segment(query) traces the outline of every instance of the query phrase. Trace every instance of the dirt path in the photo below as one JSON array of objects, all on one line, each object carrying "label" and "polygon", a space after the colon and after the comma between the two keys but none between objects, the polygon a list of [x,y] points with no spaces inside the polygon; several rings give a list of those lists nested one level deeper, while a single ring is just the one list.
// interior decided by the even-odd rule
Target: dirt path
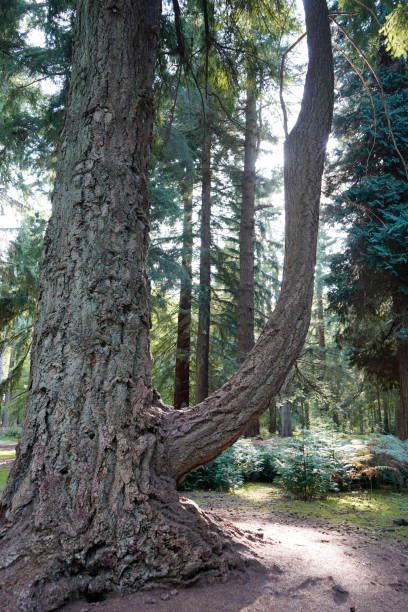
[{"label": "dirt path", "polygon": [[67,612],[90,612],[95,609],[113,612],[245,612],[283,612],[298,611],[305,612],[330,611],[365,612],[408,612],[408,546],[394,543],[391,539],[359,534],[357,528],[336,528],[320,522],[289,517],[279,513],[270,514],[249,508],[237,508],[229,495],[205,493],[192,495],[204,509],[212,509],[220,516],[252,534],[250,546],[253,556],[261,564],[243,574],[232,578],[226,584],[196,585],[187,589],[159,590],[138,593],[121,598],[111,598],[99,603],[77,602],[63,608]]}]

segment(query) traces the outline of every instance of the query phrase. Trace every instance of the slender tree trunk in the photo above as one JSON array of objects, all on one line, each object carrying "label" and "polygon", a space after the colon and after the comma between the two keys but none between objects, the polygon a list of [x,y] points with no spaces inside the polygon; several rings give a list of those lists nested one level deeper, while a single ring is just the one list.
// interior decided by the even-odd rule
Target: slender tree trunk
[{"label": "slender tree trunk", "polygon": [[359,405],[358,413],[359,417],[360,434],[364,434],[364,420],[363,411],[361,405]]},{"label": "slender tree trunk", "polygon": [[[254,271],[255,219],[256,166],[258,133],[257,122],[256,93],[252,76],[248,70],[248,82],[245,116],[244,170],[242,180],[242,197],[239,240],[240,256],[240,270],[238,304],[238,361],[242,363],[254,345]],[[259,418],[251,422],[246,432],[246,436],[255,436],[259,434]]]},{"label": "slender tree trunk", "polygon": [[281,406],[281,438],[287,437],[292,437],[291,412],[291,407],[290,403],[287,399]]},{"label": "slender tree trunk", "polygon": [[389,434],[390,432],[389,412],[388,399],[388,397],[386,402],[385,400],[383,404],[384,424],[384,433]]},{"label": "slender tree trunk", "polygon": [[254,345],[254,255],[255,233],[254,219],[255,211],[256,170],[257,148],[257,125],[256,94],[252,86],[248,86],[245,115],[246,119],[245,138],[244,170],[242,184],[242,197],[239,242],[240,248],[240,269],[238,311],[238,360],[242,363]]},{"label": "slender tree trunk", "polygon": [[269,407],[269,430],[271,434],[274,434],[277,430],[277,415],[276,402],[275,398],[270,402]]},{"label": "slender tree trunk", "polygon": [[399,321],[399,327],[401,331],[404,330],[404,335],[400,335],[397,340],[397,351],[400,391],[400,396],[395,413],[395,435],[402,440],[408,439],[408,338],[404,336],[408,334],[408,305],[397,299],[397,309]]},{"label": "slender tree trunk", "polygon": [[[3,380],[4,376],[4,368],[5,354],[7,346],[7,327],[3,333],[3,339],[1,340],[0,353],[0,384]],[[1,411],[4,399],[4,394],[0,394],[0,411]],[[4,412],[2,412],[2,424],[4,427]]]},{"label": "slender tree trunk", "polygon": [[3,332],[3,337],[1,341],[0,350],[0,384],[3,380],[5,354],[7,347],[7,327]]},{"label": "slender tree trunk", "polygon": [[189,405],[189,393],[190,381],[189,377],[190,365],[191,310],[192,292],[192,254],[193,242],[192,219],[193,187],[191,184],[184,195],[183,230],[183,247],[182,264],[183,276],[181,280],[179,306],[177,336],[177,351],[175,373],[174,407],[178,409]]},{"label": "slender tree trunk", "polygon": [[325,378],[326,372],[326,351],[325,332],[324,309],[323,302],[322,281],[319,279],[317,283],[317,299],[318,331],[318,339],[320,362],[320,371],[319,378],[322,382]]},{"label": "slender tree trunk", "polygon": [[310,429],[310,418],[309,405],[307,401],[303,401],[305,402],[302,402],[302,410],[304,414],[304,425],[305,429]]},{"label": "slender tree trunk", "polygon": [[145,270],[148,245],[148,192],[146,179],[153,117],[152,88],[161,2],[154,0],[124,0],[113,5],[110,0],[79,0],[71,85],[65,126],[62,134],[51,220],[47,231],[41,264],[39,306],[32,347],[32,380],[23,435],[1,505],[1,560],[2,604],[4,609],[47,610],[56,609],[69,599],[83,595],[94,601],[107,591],[125,591],[159,583],[187,584],[206,572],[220,577],[240,561],[223,529],[191,503],[179,499],[174,483],[195,467],[211,460],[241,436],[249,421],[263,412],[280,388],[302,346],[310,321],[323,159],[332,116],[333,80],[328,14],[325,0],[304,0],[309,53],[309,64],[300,116],[285,145],[286,252],[281,294],[275,311],[246,361],[224,386],[199,405],[180,411],[166,406],[154,396],[151,383],[148,288]]},{"label": "slender tree trunk", "polygon": [[[4,397],[4,404],[2,412],[2,427],[7,427],[9,423],[9,412],[10,410],[9,403],[12,398],[10,391],[8,391]],[[14,354],[13,346],[11,346],[10,350],[10,354],[7,377],[14,368]]]},{"label": "slender tree trunk", "polygon": [[377,413],[377,417],[378,425],[382,428],[383,428],[383,424],[382,411],[380,393],[380,389],[378,385],[376,386],[377,400],[377,406],[378,410]]},{"label": "slender tree trunk", "polygon": [[211,168],[211,153],[212,139],[211,130],[207,122],[204,137],[202,159],[202,193],[200,245],[200,272],[198,329],[196,353],[196,382],[195,400],[198,404],[208,396],[209,384],[209,352],[210,330],[211,290]]}]

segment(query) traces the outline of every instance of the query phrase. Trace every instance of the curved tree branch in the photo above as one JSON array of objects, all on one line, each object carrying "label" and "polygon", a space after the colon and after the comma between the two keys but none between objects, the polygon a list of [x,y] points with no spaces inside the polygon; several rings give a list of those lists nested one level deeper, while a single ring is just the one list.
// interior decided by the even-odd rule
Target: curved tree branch
[{"label": "curved tree branch", "polygon": [[163,415],[163,426],[167,441],[167,458],[169,474],[178,479],[196,467],[211,460],[240,437],[250,421],[258,417],[267,407],[271,399],[280,389],[303,344],[309,323],[312,298],[322,172],[327,141],[331,125],[333,105],[333,70],[328,12],[325,0],[303,0],[305,9],[309,62],[300,114],[285,143],[285,189],[286,227],[285,260],[281,293],[276,308],[255,346],[239,370],[216,392],[199,404],[184,411],[171,411]]}]

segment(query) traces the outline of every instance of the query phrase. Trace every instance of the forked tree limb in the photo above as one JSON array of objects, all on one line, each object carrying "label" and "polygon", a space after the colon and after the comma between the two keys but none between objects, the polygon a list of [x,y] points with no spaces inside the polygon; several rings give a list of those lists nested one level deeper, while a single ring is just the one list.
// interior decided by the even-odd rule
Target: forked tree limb
[{"label": "forked tree limb", "polygon": [[321,184],[327,140],[330,132],[333,108],[333,69],[328,11],[325,0],[304,0],[308,46],[309,62],[300,114],[285,143],[285,162],[284,171],[286,222],[285,258],[281,293],[276,308],[255,346],[239,370],[218,390],[198,405],[180,412],[169,412],[164,415],[163,425],[166,437],[168,470],[177,480],[196,467],[210,461],[239,438],[250,422],[266,409],[272,397],[278,393],[304,342],[310,320],[317,238]]}]

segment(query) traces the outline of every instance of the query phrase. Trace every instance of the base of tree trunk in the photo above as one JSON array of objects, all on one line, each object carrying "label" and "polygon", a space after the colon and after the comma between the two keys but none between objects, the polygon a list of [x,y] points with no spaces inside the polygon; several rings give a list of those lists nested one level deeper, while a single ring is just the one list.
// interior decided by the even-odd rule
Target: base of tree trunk
[{"label": "base of tree trunk", "polygon": [[257,418],[249,424],[248,428],[245,430],[244,437],[248,438],[253,437],[259,436],[260,434],[260,428],[259,419]]},{"label": "base of tree trunk", "polygon": [[108,529],[103,517],[95,517],[89,529],[73,538],[65,533],[57,534],[34,528],[30,506],[24,509],[24,515],[12,526],[3,525],[0,534],[1,549],[0,568],[2,575],[1,597],[3,610],[50,611],[78,598],[85,598],[90,601],[100,601],[109,592],[127,593],[157,586],[186,586],[200,579],[223,580],[234,570],[244,570],[248,565],[251,554],[245,552],[245,533],[226,522],[202,511],[192,501],[185,499],[170,501],[167,505],[151,499],[126,517],[117,517],[117,530]]}]

